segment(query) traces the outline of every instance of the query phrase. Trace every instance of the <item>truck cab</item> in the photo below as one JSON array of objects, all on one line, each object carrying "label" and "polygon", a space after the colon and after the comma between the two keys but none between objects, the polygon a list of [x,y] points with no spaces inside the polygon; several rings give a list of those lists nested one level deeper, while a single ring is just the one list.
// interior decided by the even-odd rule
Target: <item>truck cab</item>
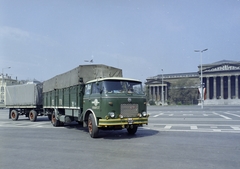
[{"label": "truck cab", "polygon": [[85,90],[83,100],[83,118],[84,126],[88,126],[89,134],[93,137],[97,137],[99,129],[122,129],[126,128],[129,134],[135,134],[139,126],[141,126],[144,124],[148,124],[148,118],[146,100],[145,94],[144,94],[141,81],[133,79],[124,78],[118,77],[109,77],[107,78],[101,78],[90,81],[85,84]]}]

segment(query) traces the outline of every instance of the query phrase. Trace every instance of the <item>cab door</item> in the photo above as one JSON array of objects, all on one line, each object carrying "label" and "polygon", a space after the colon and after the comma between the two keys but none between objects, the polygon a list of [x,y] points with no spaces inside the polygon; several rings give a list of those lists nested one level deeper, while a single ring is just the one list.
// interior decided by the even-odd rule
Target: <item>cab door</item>
[{"label": "cab door", "polygon": [[85,89],[83,100],[83,112],[86,112],[86,110],[91,109],[92,105],[91,107],[91,102],[90,97],[92,85],[91,87],[92,84],[90,83],[88,84],[86,84]]},{"label": "cab door", "polygon": [[92,101],[90,101],[92,105],[91,104],[91,109],[92,109],[96,116],[96,117],[100,117],[101,110],[102,96],[101,94],[102,82],[93,82],[92,84],[92,88],[90,96],[90,100]]}]

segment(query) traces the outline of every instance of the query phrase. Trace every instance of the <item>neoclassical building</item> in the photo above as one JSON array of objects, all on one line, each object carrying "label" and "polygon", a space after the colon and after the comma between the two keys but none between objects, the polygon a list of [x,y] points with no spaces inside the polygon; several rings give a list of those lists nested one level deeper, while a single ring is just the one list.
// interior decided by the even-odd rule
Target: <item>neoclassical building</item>
[{"label": "neoclassical building", "polygon": [[[206,89],[206,94],[204,104],[207,105],[240,105],[240,89],[239,91],[240,85],[240,62],[224,60],[211,64],[206,64],[202,65],[203,79],[204,86]],[[199,65],[199,70],[200,72],[201,68]]]},{"label": "neoclassical building", "polygon": [[7,75],[7,74],[5,75],[1,74],[0,77],[0,108],[5,108],[6,106],[5,99],[6,101],[6,90],[5,92],[6,86],[10,85],[17,84],[17,79],[12,79],[11,76]]},{"label": "neoclassical building", "polygon": [[[235,61],[224,60],[210,64],[202,64],[202,74],[204,90],[205,91],[204,96],[204,105],[240,105],[240,61]],[[146,79],[147,81],[145,84],[147,89],[148,95],[148,99],[160,104],[164,103],[165,104],[167,103],[169,96],[172,84],[182,79],[190,79],[193,81],[193,85],[189,88],[194,88],[198,91],[200,85],[201,69],[201,64],[198,67],[198,72],[185,73],[167,74],[162,74]],[[200,99],[200,94],[197,95],[198,99]]]}]

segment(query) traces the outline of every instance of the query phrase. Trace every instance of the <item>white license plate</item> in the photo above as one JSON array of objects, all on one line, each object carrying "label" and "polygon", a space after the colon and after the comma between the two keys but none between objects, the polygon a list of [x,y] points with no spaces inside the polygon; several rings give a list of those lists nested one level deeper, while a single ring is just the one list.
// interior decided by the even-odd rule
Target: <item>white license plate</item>
[{"label": "white license plate", "polygon": [[133,123],[133,119],[132,118],[128,118],[128,123],[131,124]]}]

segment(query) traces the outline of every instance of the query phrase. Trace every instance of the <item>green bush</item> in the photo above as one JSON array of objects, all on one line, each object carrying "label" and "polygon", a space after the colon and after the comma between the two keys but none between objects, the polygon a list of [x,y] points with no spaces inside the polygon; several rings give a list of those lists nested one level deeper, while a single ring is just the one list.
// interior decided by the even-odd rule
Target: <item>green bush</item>
[{"label": "green bush", "polygon": [[151,100],[149,101],[149,105],[156,105],[155,101]]}]

